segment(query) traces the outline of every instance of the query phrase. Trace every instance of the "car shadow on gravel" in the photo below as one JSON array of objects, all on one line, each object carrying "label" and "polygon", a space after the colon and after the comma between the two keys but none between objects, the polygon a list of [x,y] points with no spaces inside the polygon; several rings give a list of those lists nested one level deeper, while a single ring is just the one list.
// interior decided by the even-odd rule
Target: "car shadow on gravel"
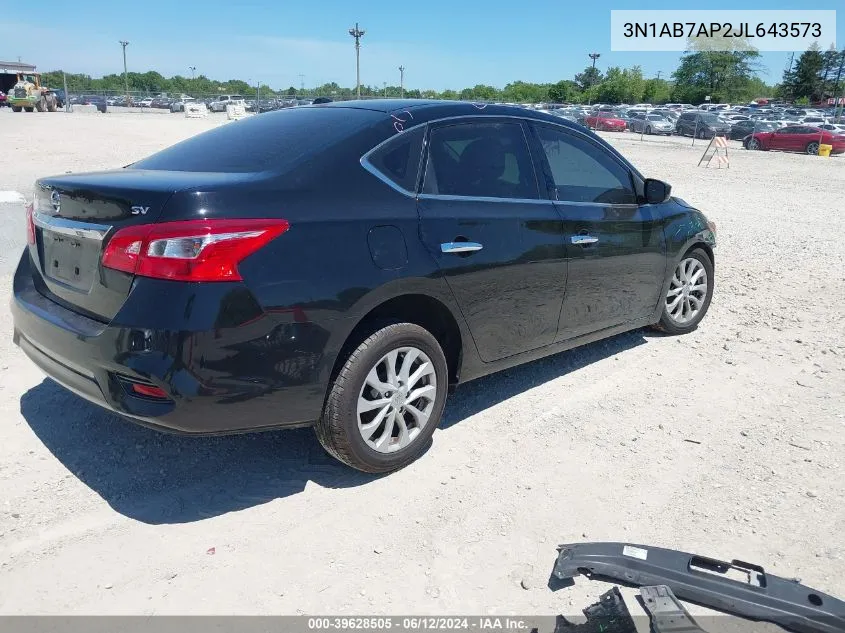
[{"label": "car shadow on gravel", "polygon": [[[310,428],[215,437],[188,437],[165,434],[133,424],[75,396],[48,378],[22,395],[19,410],[39,439],[69,471],[98,494],[117,512],[148,524],[168,524],[192,522],[255,506],[302,492],[309,481],[328,488],[346,488],[364,485],[379,478],[347,468],[325,453]],[[468,383],[449,398],[441,429],[445,429],[514,395],[602,359],[644,343],[643,331],[634,331],[572,351],[559,354]]]},{"label": "car shadow on gravel", "polygon": [[448,400],[440,428],[446,429],[463,420],[525,391],[604,359],[646,343],[646,336],[663,336],[659,333],[641,329],[628,332],[591,344],[553,355],[472,381],[461,386]]}]

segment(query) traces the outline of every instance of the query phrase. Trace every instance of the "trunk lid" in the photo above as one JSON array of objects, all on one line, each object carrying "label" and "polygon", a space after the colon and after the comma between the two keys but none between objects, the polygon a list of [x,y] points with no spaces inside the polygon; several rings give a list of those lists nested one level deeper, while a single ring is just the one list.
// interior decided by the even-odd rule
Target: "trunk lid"
[{"label": "trunk lid", "polygon": [[101,264],[103,248],[115,231],[133,225],[154,223],[160,219],[168,201],[175,192],[193,187],[202,187],[223,182],[231,178],[226,174],[217,174],[124,169],[113,171],[66,175],[41,179],[36,182],[33,215],[35,243],[29,245],[33,266],[34,283],[40,292],[63,306],[104,322],[110,321],[122,306],[132,287],[133,275],[105,268]]}]

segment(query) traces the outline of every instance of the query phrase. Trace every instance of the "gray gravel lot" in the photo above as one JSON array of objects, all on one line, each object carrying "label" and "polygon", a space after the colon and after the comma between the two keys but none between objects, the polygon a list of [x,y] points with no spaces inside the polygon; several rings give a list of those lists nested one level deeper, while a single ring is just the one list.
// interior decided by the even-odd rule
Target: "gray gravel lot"
[{"label": "gray gravel lot", "polygon": [[[671,182],[677,195],[700,208],[718,225],[716,289],[710,313],[696,333],[678,339],[640,330],[469,383],[451,397],[431,451],[410,467],[384,478],[351,472],[325,456],[310,430],[207,439],[173,438],[132,425],[70,395],[42,375],[12,343],[7,301],[0,308],[5,329],[0,348],[0,614],[362,613],[572,613],[608,588],[585,580],[553,594],[546,586],[558,542],[617,540],[693,550],[706,555],[750,561],[832,593],[845,594],[845,405],[845,217],[845,159],[744,151],[732,142],[731,169],[697,168],[701,142],[621,133],[604,135],[646,174]],[[144,114],[24,115],[0,110],[5,151],[0,152],[0,189],[28,192],[36,176],[117,167],[222,122],[221,115],[199,120]],[[9,298],[11,276],[25,239],[21,205],[0,205],[0,288]]]}]

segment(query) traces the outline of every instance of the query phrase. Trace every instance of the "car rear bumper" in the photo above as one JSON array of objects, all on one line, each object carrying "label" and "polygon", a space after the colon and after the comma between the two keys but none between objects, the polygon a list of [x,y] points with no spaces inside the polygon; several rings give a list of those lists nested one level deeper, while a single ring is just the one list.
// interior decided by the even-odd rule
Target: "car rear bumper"
[{"label": "car rear bumper", "polygon": [[[319,416],[328,380],[320,379],[328,334],[322,328],[289,314],[264,314],[242,323],[197,330],[189,319],[169,329],[158,322],[153,329],[119,324],[123,309],[110,324],[101,323],[62,306],[40,293],[32,279],[30,256],[25,252],[16,272],[11,307],[14,326],[13,340],[45,374],[72,392],[96,404],[143,425],[170,432],[189,434],[218,434],[309,425]],[[152,305],[157,312],[190,314],[192,304],[212,306],[216,297],[199,297],[195,287],[185,304],[178,292],[168,296],[158,291],[158,304],[151,302],[148,292],[136,285],[123,308],[142,314],[139,304]],[[144,397],[133,392],[133,383],[157,387],[166,393],[167,399]],[[173,310],[163,308],[162,301],[174,302]],[[220,292],[221,283],[208,292]],[[219,315],[212,315],[212,320],[220,321]]]}]

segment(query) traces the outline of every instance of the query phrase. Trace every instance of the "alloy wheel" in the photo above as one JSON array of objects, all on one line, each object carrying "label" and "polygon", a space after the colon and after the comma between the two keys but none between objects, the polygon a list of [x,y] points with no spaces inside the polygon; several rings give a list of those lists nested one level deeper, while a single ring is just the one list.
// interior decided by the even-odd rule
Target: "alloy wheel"
[{"label": "alloy wheel", "polygon": [[404,449],[415,440],[431,418],[437,393],[437,381],[434,364],[424,352],[414,347],[400,347],[387,353],[372,367],[365,380],[360,392],[357,405],[358,429],[367,446],[381,453],[391,453]]},{"label": "alloy wheel", "polygon": [[666,310],[670,318],[679,325],[689,323],[698,315],[702,308],[707,295],[708,285],[707,272],[703,265],[698,259],[689,257],[683,260],[677,266],[670,283],[666,298]]},{"label": "alloy wheel", "polygon": [[753,150],[757,150],[760,149],[760,145],[759,141],[755,138],[753,138],[749,141],[748,145],[749,149]]},{"label": "alloy wheel", "polygon": [[807,154],[814,155],[818,155],[819,149],[819,143],[815,142],[810,142],[806,148]]}]

